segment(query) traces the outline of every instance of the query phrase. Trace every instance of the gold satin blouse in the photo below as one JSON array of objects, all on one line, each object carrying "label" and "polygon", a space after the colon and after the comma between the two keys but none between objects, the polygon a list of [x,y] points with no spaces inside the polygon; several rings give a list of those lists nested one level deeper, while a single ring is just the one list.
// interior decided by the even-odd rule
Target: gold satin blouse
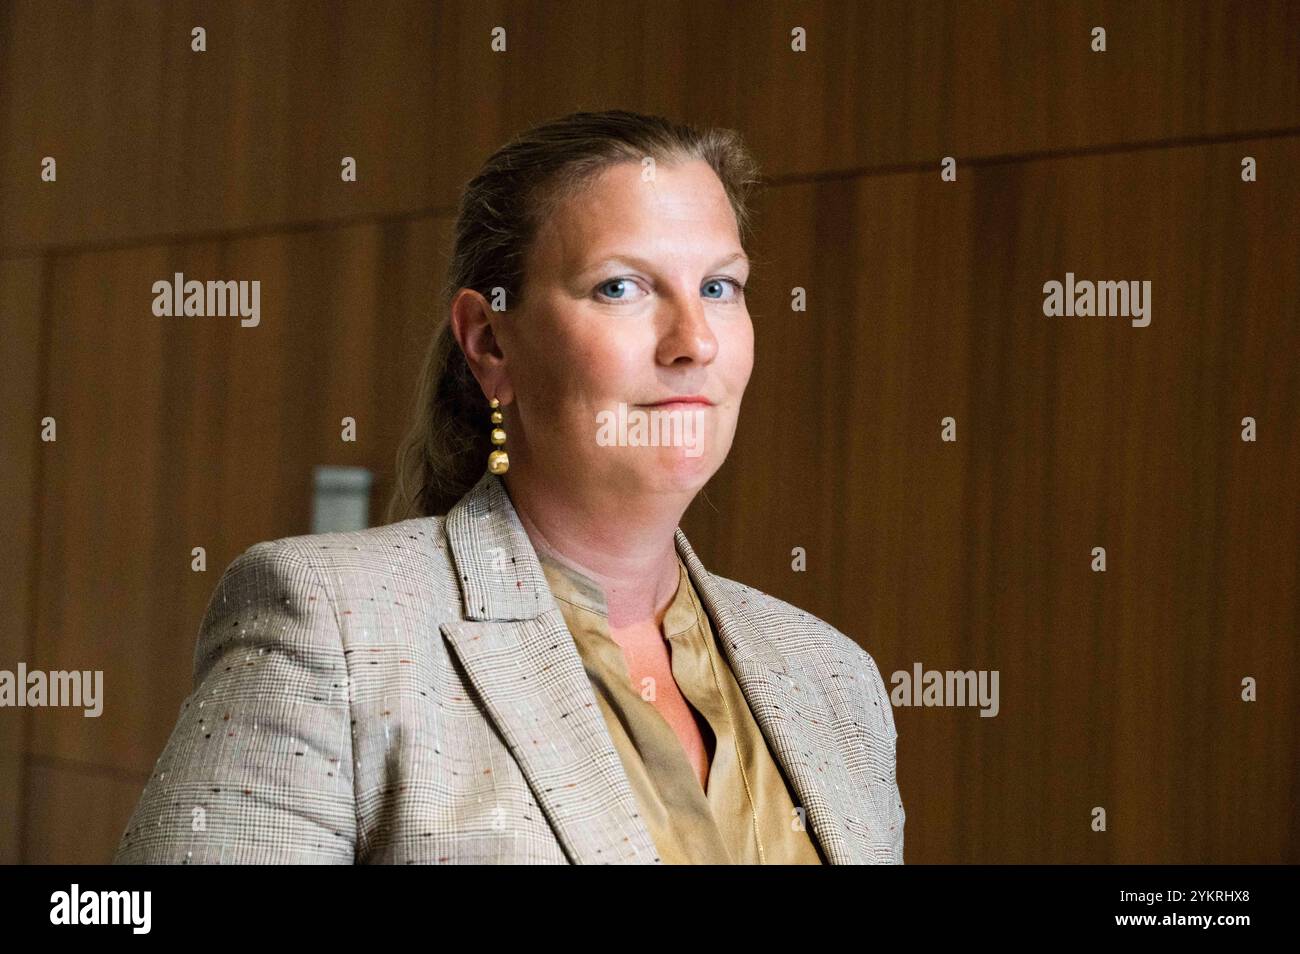
[{"label": "gold satin blouse", "polygon": [[540,563],[580,654],[611,737],[639,803],[640,813],[664,864],[820,864],[824,861],[806,829],[803,813],[796,813],[790,792],[726,660],[720,653],[711,622],[679,557],[679,588],[663,619],[662,629],[670,650],[672,675],[686,701],[708,722],[716,744],[704,788],[679,739],[663,715],[632,684],[622,648],[610,636],[605,595],[592,579],[539,553]]}]

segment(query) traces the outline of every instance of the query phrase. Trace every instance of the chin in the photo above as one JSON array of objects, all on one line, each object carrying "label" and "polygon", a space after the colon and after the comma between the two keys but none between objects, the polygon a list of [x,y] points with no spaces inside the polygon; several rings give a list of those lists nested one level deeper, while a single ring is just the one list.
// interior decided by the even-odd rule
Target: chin
[{"label": "chin", "polygon": [[686,491],[697,492],[705,486],[716,471],[719,463],[714,454],[707,449],[698,456],[688,456],[683,447],[659,448],[655,455],[638,468],[643,486],[654,492],[679,492]]}]

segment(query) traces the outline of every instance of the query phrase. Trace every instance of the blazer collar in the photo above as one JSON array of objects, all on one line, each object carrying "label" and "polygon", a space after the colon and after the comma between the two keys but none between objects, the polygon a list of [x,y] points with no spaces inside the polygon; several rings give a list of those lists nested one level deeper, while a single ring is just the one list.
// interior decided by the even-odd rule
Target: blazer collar
[{"label": "blazer collar", "polygon": [[[579,654],[555,604],[537,555],[500,478],[488,472],[446,515],[445,527],[463,598],[465,620],[440,627],[518,763],[570,859],[576,863],[653,863],[657,856],[651,836],[639,817],[637,802],[605,724]],[[843,821],[857,809],[846,800],[854,789],[833,727],[839,717],[819,685],[800,671],[791,671],[763,632],[762,620],[737,603],[704,567],[680,527],[676,529],[675,544],[716,630],[719,642],[777,762],[792,786],[795,803],[804,807],[813,838],[831,864],[862,863],[868,856]],[[784,711],[779,703],[792,697],[799,700],[797,713]],[[810,751],[827,756],[818,766],[808,763]]]}]

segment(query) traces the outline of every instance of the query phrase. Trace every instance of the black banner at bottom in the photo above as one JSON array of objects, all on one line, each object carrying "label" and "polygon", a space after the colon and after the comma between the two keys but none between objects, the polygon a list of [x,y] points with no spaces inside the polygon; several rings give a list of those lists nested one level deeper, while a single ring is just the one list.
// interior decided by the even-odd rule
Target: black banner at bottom
[{"label": "black banner at bottom", "polygon": [[1185,940],[1196,935],[1230,943],[1262,928],[1271,935],[1290,926],[1283,909],[1291,899],[1295,866],[905,866],[852,868],[648,868],[598,872],[582,868],[471,867],[350,871],[319,867],[187,867],[38,866],[0,868],[0,914],[7,937],[69,933],[130,944],[136,939],[194,940],[204,943],[320,939],[392,940],[391,931],[425,932],[428,943],[437,943],[442,918],[463,945],[466,932],[478,932],[487,943],[517,938],[562,941],[562,932],[608,921],[620,925],[620,938],[664,931],[666,919],[679,919],[694,932],[734,931],[739,913],[746,928],[775,933],[811,934],[811,943],[826,929],[869,932],[870,939],[1010,938],[1101,934]]}]

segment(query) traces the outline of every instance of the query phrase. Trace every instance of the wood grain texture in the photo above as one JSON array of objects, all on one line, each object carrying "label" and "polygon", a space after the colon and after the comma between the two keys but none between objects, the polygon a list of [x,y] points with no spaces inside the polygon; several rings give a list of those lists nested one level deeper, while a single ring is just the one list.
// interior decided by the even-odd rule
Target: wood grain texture
[{"label": "wood grain texture", "polygon": [[[40,484],[44,445],[39,440],[43,403],[42,383],[39,377],[42,315],[47,276],[40,258],[0,260],[0,314],[3,318],[3,345],[0,349],[0,516],[0,527],[12,551],[0,576],[0,604],[10,622],[0,629],[0,668],[13,672],[18,662],[30,657],[35,622],[33,613],[34,565],[39,529],[33,507]],[[21,855],[21,826],[12,822],[21,817],[23,809],[22,777],[30,709],[0,707],[0,826],[0,864],[17,864]]]},{"label": "wood grain texture", "polygon": [[[459,189],[490,151],[523,126],[572,110],[622,107],[732,125],[748,134],[775,178],[894,165],[934,166],[942,156],[987,157],[1300,128],[1300,6],[1281,0],[1186,2],[932,2],[704,3],[694,0],[337,3],[275,1],[83,4],[72,0],[11,0],[0,15],[0,123],[6,130],[0,164],[4,192],[0,251],[160,239],[215,230],[273,230],[283,225],[454,208]],[[59,161],[58,186],[39,181],[40,160],[49,154]],[[341,157],[357,157],[359,182],[340,182]],[[1107,28],[1107,52],[1090,51],[1092,27]],[[191,52],[190,30],[207,30],[207,52]],[[791,52],[793,29],[806,30],[807,52]],[[506,29],[506,52],[489,47],[496,26]]]},{"label": "wood grain texture", "polygon": [[[49,374],[63,436],[46,469],[40,580],[44,622],[35,656],[41,668],[104,669],[109,703],[102,718],[86,721],[78,710],[47,710],[36,725],[33,749],[42,755],[147,773],[163,744],[189,685],[197,627],[221,571],[239,552],[260,539],[309,532],[313,465],[360,465],[377,472],[379,493],[391,485],[394,449],[409,415],[410,393],[428,324],[433,282],[429,267],[443,238],[443,223],[427,220],[402,227],[367,225],[340,230],[161,248],[118,250],[59,259],[54,272],[56,327]],[[189,276],[232,275],[262,282],[260,324],[242,328],[237,317],[155,317],[151,285],[178,272]],[[357,420],[357,442],[340,440],[344,416]],[[206,549],[207,572],[191,570],[192,548]]]},{"label": "wood grain texture", "polygon": [[110,864],[123,826],[120,820],[129,817],[148,776],[101,770],[69,764],[34,759],[28,770],[28,792],[27,839],[29,860],[45,864]]}]

